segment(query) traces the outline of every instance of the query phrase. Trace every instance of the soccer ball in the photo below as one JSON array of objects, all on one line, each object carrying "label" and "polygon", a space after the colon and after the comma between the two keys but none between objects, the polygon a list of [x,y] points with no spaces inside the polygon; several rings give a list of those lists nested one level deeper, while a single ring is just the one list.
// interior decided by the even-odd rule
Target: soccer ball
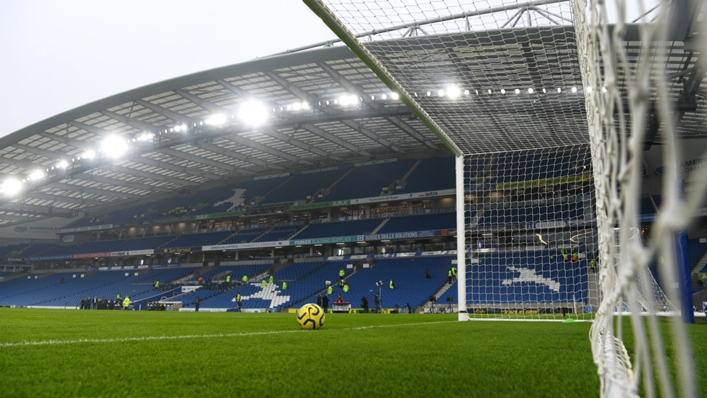
[{"label": "soccer ball", "polygon": [[307,304],[301,307],[297,313],[297,319],[298,323],[302,329],[309,329],[309,330],[322,328],[325,320],[325,314],[322,308],[315,304]]}]

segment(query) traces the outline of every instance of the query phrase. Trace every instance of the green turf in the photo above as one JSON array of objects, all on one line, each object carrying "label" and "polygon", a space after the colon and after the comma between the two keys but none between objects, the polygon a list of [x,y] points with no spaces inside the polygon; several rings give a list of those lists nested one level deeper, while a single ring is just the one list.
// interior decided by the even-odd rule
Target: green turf
[{"label": "green turf", "polygon": [[[455,396],[579,397],[598,396],[599,382],[592,360],[588,338],[589,323],[455,322],[456,315],[328,315],[324,329],[316,331],[299,331],[294,314],[193,313],[0,309],[0,344],[49,341],[72,343],[38,345],[0,346],[0,373],[3,381],[0,396],[83,396],[150,397],[271,396],[304,397],[418,396],[422,397]],[[186,338],[138,340],[145,337],[156,338],[161,336]],[[135,339],[124,341],[95,341],[120,338]]]}]

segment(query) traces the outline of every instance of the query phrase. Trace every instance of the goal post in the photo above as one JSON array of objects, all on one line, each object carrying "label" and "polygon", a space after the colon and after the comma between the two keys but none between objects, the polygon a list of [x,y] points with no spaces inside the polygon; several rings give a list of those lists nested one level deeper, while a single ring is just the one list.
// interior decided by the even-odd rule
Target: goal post
[{"label": "goal post", "polygon": [[[591,320],[592,353],[600,375],[602,396],[637,396],[640,390],[648,396],[696,396],[694,372],[684,319],[690,322],[690,284],[684,232],[702,213],[707,194],[707,174],[682,165],[686,151],[682,139],[703,135],[707,121],[707,106],[699,89],[707,68],[706,3],[695,0],[447,0],[303,0],[387,86],[369,94],[402,102],[456,155],[457,258],[458,278],[455,289],[460,319],[532,321]],[[661,202],[650,225],[641,218],[641,204],[647,193],[643,183],[661,169]],[[655,156],[661,167],[647,165],[646,148],[657,143],[660,149]],[[707,151],[693,156],[696,162],[707,159]],[[632,338],[630,351],[624,342],[628,332]],[[689,187],[681,197],[683,180]]]}]

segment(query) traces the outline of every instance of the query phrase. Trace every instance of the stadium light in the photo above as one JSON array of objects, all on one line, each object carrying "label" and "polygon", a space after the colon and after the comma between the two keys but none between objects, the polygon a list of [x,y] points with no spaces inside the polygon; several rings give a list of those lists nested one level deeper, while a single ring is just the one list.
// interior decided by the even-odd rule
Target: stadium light
[{"label": "stadium light", "polygon": [[532,88],[528,88],[528,91],[527,89],[528,94],[532,94],[534,93],[534,89]]},{"label": "stadium light", "polygon": [[294,103],[292,106],[292,110],[296,111],[300,111],[302,108],[302,107],[300,103]]},{"label": "stadium light", "polygon": [[573,92],[571,93],[575,93],[577,92],[577,88],[576,87],[572,87],[571,91]]},{"label": "stadium light", "polygon": [[562,89],[561,88],[557,88],[557,92],[560,93],[562,92]]},{"label": "stadium light", "polygon": [[45,175],[45,174],[43,171],[39,170],[34,170],[28,177],[28,179],[33,180],[38,180],[42,179]]},{"label": "stadium light", "polygon": [[429,96],[427,97],[431,96],[431,92],[429,91],[427,91],[426,94],[426,96]]},{"label": "stadium light", "polygon": [[85,151],[82,155],[83,158],[89,159],[89,160],[94,158],[96,154],[95,151],[88,149],[90,150]]},{"label": "stadium light", "polygon": [[111,158],[116,158],[122,156],[128,149],[128,144],[125,139],[119,136],[113,135],[107,137],[102,141],[101,146],[101,151]]},{"label": "stadium light", "polygon": [[586,89],[587,93],[591,93],[592,92],[592,88],[591,86],[587,86]]},{"label": "stadium light", "polygon": [[68,162],[65,160],[63,160],[58,163],[57,167],[60,168],[64,169],[68,167]]},{"label": "stadium light", "polygon": [[391,95],[391,98],[395,100],[398,100],[399,98],[399,94],[395,92],[394,91]]},{"label": "stadium light", "polygon": [[253,126],[257,126],[262,124],[266,122],[268,118],[268,114],[267,110],[263,104],[259,102],[255,101],[248,101],[243,104],[240,109],[238,115],[239,119],[243,120],[247,124]]},{"label": "stadium light", "polygon": [[[505,94],[506,92],[506,90],[504,89],[502,89],[500,90],[501,94]],[[489,90],[489,94],[491,94],[491,90]]]},{"label": "stadium light", "polygon": [[221,114],[216,114],[209,117],[206,121],[206,125],[219,126],[224,124],[227,122],[227,118],[225,115]]},{"label": "stadium light", "polygon": [[[492,90],[490,89],[487,90],[488,94],[492,94]],[[502,93],[505,93],[505,90],[502,90]]]},{"label": "stadium light", "polygon": [[516,95],[520,94],[520,89],[515,89],[514,91]]},{"label": "stadium light", "polygon": [[445,92],[444,90],[440,90],[439,89],[438,94],[440,97],[444,97],[445,96]]},{"label": "stadium light", "polygon": [[469,90],[464,90],[464,95],[469,95],[470,94]]},{"label": "stadium light", "polygon": [[448,96],[451,98],[457,98],[461,96],[461,91],[459,87],[455,86],[449,86],[446,91],[447,91]]},{"label": "stadium light", "polygon": [[21,191],[22,187],[22,183],[16,179],[12,178],[8,178],[10,179],[5,180],[0,187],[0,189],[4,195],[13,196],[17,194]]},{"label": "stadium light", "polygon": [[387,95],[385,94],[383,94],[382,97],[383,100],[386,100],[387,99]]}]

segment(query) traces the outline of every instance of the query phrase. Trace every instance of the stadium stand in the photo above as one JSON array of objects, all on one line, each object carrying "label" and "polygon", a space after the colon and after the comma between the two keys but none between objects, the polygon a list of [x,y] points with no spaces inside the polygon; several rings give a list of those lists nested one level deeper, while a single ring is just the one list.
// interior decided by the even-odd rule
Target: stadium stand
[{"label": "stadium stand", "polygon": [[537,222],[576,219],[584,217],[583,203],[579,202],[574,203],[559,204],[531,207],[520,207],[502,208],[486,210],[478,222],[479,225],[489,225],[519,223]]},{"label": "stadium stand", "polygon": [[[481,255],[479,262],[470,268],[470,274],[467,281],[468,287],[468,299],[471,304],[497,304],[527,302],[584,302],[585,298],[587,279],[587,264],[585,260],[564,262],[554,251],[529,251],[531,252],[495,253]],[[514,278],[525,278],[521,270],[528,270],[529,274],[537,275],[537,279],[526,274],[527,280],[514,280]],[[491,279],[488,275],[495,275]]]},{"label": "stadium stand", "polygon": [[304,200],[318,191],[326,189],[345,173],[348,167],[343,166],[332,170],[328,170],[310,173],[297,173],[276,189],[265,197],[261,204],[266,204]]},{"label": "stadium stand", "polygon": [[163,236],[143,238],[131,239],[125,241],[119,244],[112,249],[112,251],[121,251],[142,250],[153,249],[159,247],[164,244],[171,240],[177,237],[172,235],[170,236]]},{"label": "stadium stand", "polygon": [[[406,259],[385,259],[379,260],[370,268],[363,268],[346,279],[350,289],[348,293],[344,293],[337,285],[334,289],[334,293],[330,300],[334,302],[339,294],[355,308],[361,308],[361,297],[368,297],[369,308],[374,308],[374,295],[379,291],[375,283],[382,280],[382,304],[384,308],[391,308],[397,305],[402,308],[408,303],[414,308],[421,306],[446,282],[447,277],[446,272],[451,263],[452,257],[438,257],[422,258],[418,257]],[[430,280],[425,278],[426,269],[430,270],[431,276]],[[388,288],[390,279],[394,281],[395,289]],[[315,302],[317,297],[314,297],[306,302]]]},{"label": "stadium stand", "polygon": [[266,228],[247,228],[240,231],[230,236],[220,244],[229,244],[246,243],[251,242],[265,232]]},{"label": "stadium stand", "polygon": [[249,181],[235,185],[227,189],[200,209],[192,214],[196,215],[227,212],[238,210],[246,204],[264,195],[284,181],[288,177],[275,177]]},{"label": "stadium stand", "polygon": [[218,244],[229,236],[234,233],[231,231],[222,231],[218,232],[190,234],[185,234],[160,246],[160,248],[171,248],[188,247],[208,245]]},{"label": "stadium stand", "polygon": [[382,219],[371,219],[367,220],[363,220],[336,222],[311,224],[296,235],[295,235],[293,239],[307,239],[327,237],[344,236],[370,234],[377,226],[381,224]]},{"label": "stadium stand", "polygon": [[383,187],[387,188],[393,182],[402,178],[415,162],[415,160],[406,160],[402,161],[356,167],[332,188],[330,192],[325,196],[316,200],[315,202],[343,200],[348,199],[380,196]]},{"label": "stadium stand", "polygon": [[124,241],[120,240],[111,240],[109,241],[101,241],[87,242],[65,251],[61,254],[70,255],[74,254],[97,253],[106,252]]},{"label": "stadium stand", "polygon": [[379,234],[397,232],[422,231],[428,230],[451,229],[456,228],[456,212],[449,212],[451,213],[446,213],[430,215],[419,215],[390,218],[378,232]]},{"label": "stadium stand", "polygon": [[[273,228],[255,240],[255,242],[262,242],[283,240],[287,239],[301,229],[302,229],[302,226],[278,226]],[[239,243],[238,241],[233,243]]]},{"label": "stadium stand", "polygon": [[407,183],[403,188],[395,190],[395,193],[405,193],[424,192],[447,189],[455,189],[455,161],[453,157],[444,157],[442,158],[431,158],[422,160],[406,179]]},{"label": "stadium stand", "polygon": [[17,244],[15,245],[11,245],[0,247],[0,258],[4,258],[8,257],[11,253],[20,252],[29,246],[26,244]]},{"label": "stadium stand", "polygon": [[49,243],[43,244],[33,244],[25,248],[19,255],[24,258],[38,256],[43,252],[51,248],[55,247],[55,244]]}]

